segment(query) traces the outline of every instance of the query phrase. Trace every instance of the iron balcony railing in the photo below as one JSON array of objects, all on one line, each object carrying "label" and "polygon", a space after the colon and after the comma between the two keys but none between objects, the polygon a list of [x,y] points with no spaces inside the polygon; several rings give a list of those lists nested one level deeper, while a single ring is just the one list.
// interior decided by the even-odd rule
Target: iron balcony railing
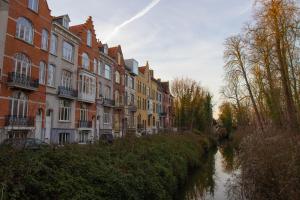
[{"label": "iron balcony railing", "polygon": [[137,112],[138,108],[137,107],[134,103],[130,103],[128,106],[128,110],[131,112]]},{"label": "iron balcony railing", "polygon": [[78,128],[92,128],[92,121],[87,121],[79,120],[78,123]]},{"label": "iron balcony railing", "polygon": [[58,89],[58,96],[61,97],[71,99],[76,99],[78,97],[78,93],[77,90],[73,90],[73,89],[62,86],[59,86]]},{"label": "iron balcony railing", "polygon": [[14,87],[16,87],[28,90],[37,90],[37,89],[39,86],[39,79],[34,79],[30,77],[23,74],[22,74],[15,72],[12,72],[8,73],[8,78],[7,83],[8,81],[9,86]]},{"label": "iron balcony railing", "polygon": [[5,124],[6,126],[17,127],[34,127],[34,117],[27,117],[19,116],[9,115],[5,117]]},{"label": "iron balcony railing", "polygon": [[108,107],[114,107],[115,105],[115,101],[111,99],[105,98],[103,100],[103,106]]}]

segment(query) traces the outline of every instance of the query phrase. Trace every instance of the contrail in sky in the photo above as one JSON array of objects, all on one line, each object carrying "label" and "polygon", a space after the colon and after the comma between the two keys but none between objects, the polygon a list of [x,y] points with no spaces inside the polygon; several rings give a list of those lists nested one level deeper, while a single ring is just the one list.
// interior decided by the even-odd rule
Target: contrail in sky
[{"label": "contrail in sky", "polygon": [[127,20],[121,24],[119,26],[115,27],[114,31],[105,39],[105,43],[109,41],[123,28],[134,21],[140,18],[146,14],[162,0],[151,0],[153,1],[142,10],[136,14],[136,15],[131,18]]}]

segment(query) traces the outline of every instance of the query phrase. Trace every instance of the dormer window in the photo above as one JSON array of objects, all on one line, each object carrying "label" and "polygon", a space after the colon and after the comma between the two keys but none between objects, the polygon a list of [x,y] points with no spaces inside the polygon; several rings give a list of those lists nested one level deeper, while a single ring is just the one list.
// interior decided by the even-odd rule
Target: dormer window
[{"label": "dormer window", "polygon": [[104,54],[108,55],[106,54],[108,54],[108,46],[106,45],[104,45],[103,50]]},{"label": "dormer window", "polygon": [[28,0],[28,8],[36,12],[38,12],[38,4],[39,4],[38,0]]},{"label": "dormer window", "polygon": [[92,33],[89,29],[87,32],[87,44],[90,48],[92,45]]},{"label": "dormer window", "polygon": [[63,26],[68,29],[69,29],[69,21],[65,16],[63,19]]}]

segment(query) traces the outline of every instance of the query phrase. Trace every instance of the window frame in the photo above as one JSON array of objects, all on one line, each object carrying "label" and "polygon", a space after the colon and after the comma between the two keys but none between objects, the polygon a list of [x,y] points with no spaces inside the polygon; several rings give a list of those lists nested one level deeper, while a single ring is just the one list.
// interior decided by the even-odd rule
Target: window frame
[{"label": "window frame", "polygon": [[57,56],[58,42],[58,36],[56,34],[52,33],[51,35],[50,46],[50,54]]},{"label": "window frame", "polygon": [[34,43],[34,27],[31,21],[24,17],[19,17],[16,22],[16,35],[15,33],[16,38],[17,38],[27,43],[32,44]]},{"label": "window frame", "polygon": [[71,101],[65,100],[60,100],[59,103],[59,122],[71,122],[72,110],[72,105]]},{"label": "window frame", "polygon": [[[51,87],[55,87],[55,80],[56,66],[54,64],[50,64],[48,65],[47,76],[47,86]],[[53,70],[53,72],[52,70],[50,74],[50,69],[54,69]],[[54,77],[49,77],[52,75]],[[49,81],[51,80],[52,82],[50,83]],[[51,68],[50,67],[51,65]]]},{"label": "window frame", "polygon": [[47,29],[43,29],[42,31],[41,44],[41,49],[47,51],[48,51],[49,45],[49,33]]},{"label": "window frame", "polygon": [[64,40],[63,41],[62,54],[62,58],[67,61],[73,63],[74,63],[74,55],[75,49],[74,45],[69,42],[68,42]]},{"label": "window frame", "polygon": [[33,11],[37,13],[38,13],[39,9],[39,0],[28,0],[28,8]]},{"label": "window frame", "polygon": [[45,85],[46,79],[46,71],[47,65],[44,61],[40,61],[39,70],[39,84],[44,85]]}]

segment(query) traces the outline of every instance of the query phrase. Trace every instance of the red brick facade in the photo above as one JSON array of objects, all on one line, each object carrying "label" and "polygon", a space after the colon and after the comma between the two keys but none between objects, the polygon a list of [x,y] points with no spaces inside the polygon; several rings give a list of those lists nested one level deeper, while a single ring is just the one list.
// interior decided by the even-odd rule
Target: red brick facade
[{"label": "red brick facade", "polygon": [[[11,98],[13,94],[19,91],[26,95],[28,99],[28,112],[23,116],[29,118],[34,118],[38,114],[42,114],[42,128],[44,128],[45,114],[45,100],[46,96],[45,91],[45,86],[41,85],[36,86],[35,91],[22,88],[18,86],[12,86],[9,84],[10,80],[9,79],[10,73],[15,72],[15,58],[16,54],[21,54],[27,57],[31,63],[29,70],[26,74],[30,79],[34,80],[39,79],[39,65],[41,61],[48,63],[48,50],[41,50],[41,33],[44,28],[50,35],[52,18],[50,14],[50,10],[46,1],[44,0],[40,0],[37,13],[28,8],[28,0],[11,0],[9,3],[9,13],[6,38],[4,55],[3,70],[3,83],[1,89],[1,95],[0,103],[1,101],[0,118],[0,127],[8,126],[8,120],[6,116],[12,115],[11,107],[12,108]],[[17,37],[17,20],[21,18],[21,17],[27,20],[31,23],[34,31],[32,44],[28,43]],[[19,129],[15,127],[7,128],[9,130],[6,134],[13,129]],[[49,43],[49,37],[48,39],[48,45]],[[24,124],[26,127],[28,124]]]}]

